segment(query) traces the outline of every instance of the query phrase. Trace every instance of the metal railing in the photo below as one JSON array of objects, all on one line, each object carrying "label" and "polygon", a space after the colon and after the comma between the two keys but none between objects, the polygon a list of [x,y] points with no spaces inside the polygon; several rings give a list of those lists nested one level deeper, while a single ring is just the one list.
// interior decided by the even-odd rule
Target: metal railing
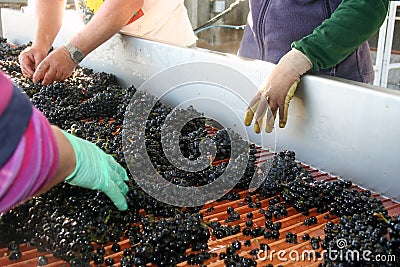
[{"label": "metal railing", "polygon": [[374,85],[385,87],[388,85],[388,81],[389,71],[395,69],[400,69],[400,63],[390,63],[393,43],[393,38],[396,20],[400,20],[400,18],[397,14],[397,9],[400,8],[400,1],[391,1],[389,8],[388,15],[380,29],[379,34],[378,40],[376,62],[374,67],[375,69],[375,76]]}]

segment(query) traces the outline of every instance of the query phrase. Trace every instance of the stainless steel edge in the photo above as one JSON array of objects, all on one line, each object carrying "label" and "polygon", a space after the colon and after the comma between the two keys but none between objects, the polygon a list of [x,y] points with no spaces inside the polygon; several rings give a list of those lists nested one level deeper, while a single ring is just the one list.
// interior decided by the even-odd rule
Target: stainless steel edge
[{"label": "stainless steel edge", "polygon": [[[359,185],[400,201],[400,94],[396,91],[344,80],[306,75],[303,79],[290,106],[287,126],[283,129],[276,128],[276,150],[289,149],[295,151],[298,160],[336,176],[352,180]],[[117,34],[87,57],[81,65],[99,71],[114,73],[124,86],[133,85],[138,87],[150,77],[170,67],[184,63],[205,62],[222,64],[244,74],[258,87],[274,65],[256,60],[246,60],[233,55],[216,53],[201,49],[178,47],[133,37]],[[32,15],[2,9],[3,33],[10,42],[25,43],[33,38],[34,22]],[[73,15],[64,18],[62,30],[56,41],[56,47],[66,41],[78,28],[72,20]],[[247,101],[254,95],[255,88],[241,93],[241,97]],[[220,115],[226,117],[228,113]]]}]

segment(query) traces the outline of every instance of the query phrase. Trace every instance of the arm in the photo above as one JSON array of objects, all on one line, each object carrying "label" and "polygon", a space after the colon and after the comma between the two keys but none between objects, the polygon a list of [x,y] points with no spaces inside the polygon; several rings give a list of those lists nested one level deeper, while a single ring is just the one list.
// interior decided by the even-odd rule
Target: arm
[{"label": "arm", "polygon": [[127,23],[134,13],[138,11],[142,6],[144,0],[130,0],[126,1],[122,0],[106,0],[102,5],[97,12],[84,28],[70,39],[70,43],[82,50],[85,55],[87,55],[114,35]]},{"label": "arm", "polygon": [[74,171],[76,164],[76,159],[73,148],[69,142],[60,129],[56,126],[51,126],[52,131],[54,135],[58,149],[59,157],[59,161],[57,170],[55,175],[42,189],[41,187],[40,191],[36,194],[39,195],[49,190],[53,187],[62,182]]},{"label": "arm", "polygon": [[94,144],[90,142],[74,136],[61,130],[57,126],[52,126],[52,130],[56,141],[59,153],[59,163],[56,174],[47,185],[43,188],[39,194],[48,190],[52,187],[65,180],[68,183],[78,186],[90,189],[103,191],[114,203],[120,210],[127,210],[127,203],[125,197],[128,191],[128,186],[124,183],[129,180],[126,171],[123,167],[119,165],[111,155],[108,155]]},{"label": "arm", "polygon": [[23,51],[19,57],[22,72],[24,76],[29,78],[32,77],[39,64],[47,55],[52,45],[55,38],[61,27],[66,0],[37,0],[35,3],[35,14],[37,25],[37,27],[32,45]]},{"label": "arm", "polygon": [[389,0],[344,0],[333,13],[331,17],[323,22],[320,26],[315,29],[313,33],[292,44],[292,46],[307,56],[313,64],[313,70],[317,71],[323,68],[328,68],[333,66],[340,62],[359,47],[363,43],[369,39],[379,29],[387,15]]},{"label": "arm", "polygon": [[4,96],[0,98],[0,124],[3,128],[0,137],[1,144],[7,144],[0,146],[0,213],[5,211],[35,195],[41,194],[64,180],[71,184],[90,189],[103,191],[115,204],[121,211],[127,208],[125,196],[129,188],[125,183],[128,179],[126,170],[116,162],[112,156],[108,155],[93,143],[69,134],[50,124],[41,112],[35,108],[19,88],[12,84],[8,77],[0,73],[0,90]]},{"label": "arm", "polygon": [[36,47],[40,47],[48,52],[52,46],[53,42],[61,27],[62,23],[66,0],[36,0],[35,3],[35,13],[37,20],[37,28],[32,46]]},{"label": "arm", "polygon": [[[127,23],[134,13],[140,9],[143,4],[143,0],[130,0],[126,1],[120,0],[107,0],[102,5],[90,21],[77,33],[69,40],[69,43],[81,50],[84,55],[88,55],[92,51],[110,38],[116,33]],[[56,49],[47,56],[39,65],[33,76],[33,81],[36,82],[43,80],[42,84],[45,85],[60,80],[64,80],[71,75],[72,71],[78,65],[72,59],[64,45]]]},{"label": "arm", "polygon": [[249,126],[255,116],[254,132],[259,133],[263,126],[265,114],[268,109],[265,128],[266,132],[271,132],[273,128],[277,111],[279,110],[279,127],[284,128],[287,120],[289,103],[297,88],[297,85],[302,75],[311,69],[316,70],[333,66],[340,62],[367,40],[377,31],[383,22],[386,16],[389,0],[343,0],[330,18],[325,20],[320,26],[314,29],[313,33],[292,44],[293,49],[284,55],[272,71],[263,86],[250,103],[244,119],[245,125]]},{"label": "arm", "polygon": [[[90,142],[71,135],[54,126],[50,126],[45,118],[36,110],[29,131],[22,139],[23,145],[18,147],[8,162],[0,168],[0,179],[5,182],[6,188],[0,186],[0,214],[16,205],[25,201],[35,195],[40,195],[60,183],[64,181],[73,185],[104,192],[114,203],[118,209],[123,210],[127,209],[127,203],[125,197],[129,187],[124,183],[129,180],[126,171],[116,162],[112,156],[108,155],[94,144]],[[14,163],[22,161],[26,163],[20,165]]]}]

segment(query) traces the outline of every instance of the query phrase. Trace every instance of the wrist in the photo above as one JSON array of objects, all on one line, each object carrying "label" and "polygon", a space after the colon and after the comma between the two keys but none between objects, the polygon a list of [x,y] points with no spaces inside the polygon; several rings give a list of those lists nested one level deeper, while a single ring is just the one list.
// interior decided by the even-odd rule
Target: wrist
[{"label": "wrist", "polygon": [[38,36],[37,34],[35,37],[32,43],[31,47],[33,47],[39,50],[46,51],[44,52],[48,53],[52,47],[54,39],[51,38],[44,33],[42,33]]},{"label": "wrist", "polygon": [[69,168],[68,174],[65,178],[66,183],[67,182],[72,182],[80,168],[79,151],[80,153],[79,138],[63,130],[60,130],[64,136],[65,138],[65,142],[68,143],[68,144],[70,148],[69,153],[66,158],[69,159],[73,159],[72,163]]},{"label": "wrist", "polygon": [[309,58],[304,54],[300,51],[294,48],[291,50],[283,56],[279,62],[279,64],[283,64],[289,66],[291,66],[293,72],[295,72],[300,76],[307,72],[308,71],[313,67],[313,65]]},{"label": "wrist", "polygon": [[51,48],[52,47],[44,44],[38,43],[36,43],[35,42],[29,47],[34,51],[38,51],[38,52],[43,54],[46,55],[48,54]]},{"label": "wrist", "polygon": [[64,47],[68,52],[72,60],[77,64],[78,64],[83,60],[85,56],[83,52],[79,48],[75,46],[70,43],[67,43],[63,45]]}]

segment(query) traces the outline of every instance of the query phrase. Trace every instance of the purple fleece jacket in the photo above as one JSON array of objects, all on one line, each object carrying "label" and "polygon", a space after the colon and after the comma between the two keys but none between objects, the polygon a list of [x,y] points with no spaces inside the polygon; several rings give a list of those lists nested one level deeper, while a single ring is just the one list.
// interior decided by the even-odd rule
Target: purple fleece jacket
[{"label": "purple fleece jacket", "polygon": [[[324,21],[326,22],[336,10],[342,2],[346,2],[341,10],[336,17],[353,12],[349,7],[350,3],[354,5],[355,1],[329,0],[308,0],[304,1],[284,0],[249,0],[250,10],[247,23],[239,50],[238,55],[249,58],[264,60],[276,64],[284,54],[291,50],[292,44],[313,33],[314,29],[321,25]],[[336,61],[340,63],[325,69],[319,69],[313,73],[335,76],[357,81],[366,82],[372,82],[374,74],[368,42],[362,41],[360,46],[353,52],[345,58]],[[330,49],[348,49],[345,47],[332,47],[337,44],[331,43],[324,43],[320,45],[326,47],[325,53],[318,56],[328,58]],[[361,5],[373,12],[372,7],[368,6],[360,2]],[[334,27],[329,28],[335,31],[341,30]],[[323,32],[324,35],[330,36],[330,32]],[[372,27],[366,23],[364,27]],[[351,29],[352,25],[347,25],[347,28]],[[353,41],[349,38],[349,45]],[[326,39],[321,38],[321,43]]]}]

